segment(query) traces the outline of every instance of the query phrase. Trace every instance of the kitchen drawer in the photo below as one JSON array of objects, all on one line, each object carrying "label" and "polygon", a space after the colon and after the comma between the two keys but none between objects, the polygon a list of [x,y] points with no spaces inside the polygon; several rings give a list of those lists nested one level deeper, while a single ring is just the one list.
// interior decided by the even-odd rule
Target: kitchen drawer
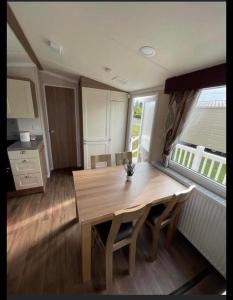
[{"label": "kitchen drawer", "polygon": [[42,176],[41,173],[32,173],[34,174],[20,175],[15,175],[14,178],[16,190],[28,189],[31,188],[43,186]]},{"label": "kitchen drawer", "polygon": [[40,160],[37,158],[26,158],[24,159],[11,159],[10,161],[12,173],[15,175],[26,174],[41,172]]},{"label": "kitchen drawer", "polygon": [[38,150],[22,150],[18,151],[18,150],[16,151],[8,151],[8,155],[10,160],[13,159],[19,159],[34,158],[38,158],[39,160],[39,154]]}]

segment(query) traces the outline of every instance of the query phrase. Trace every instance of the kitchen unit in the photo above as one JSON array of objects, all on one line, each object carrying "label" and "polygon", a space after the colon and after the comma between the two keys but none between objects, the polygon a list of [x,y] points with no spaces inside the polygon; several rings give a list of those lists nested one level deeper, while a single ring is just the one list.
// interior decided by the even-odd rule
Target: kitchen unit
[{"label": "kitchen unit", "polygon": [[29,189],[37,188],[36,191],[45,191],[47,176],[44,145],[42,138],[38,138],[36,141],[24,142],[17,141],[8,147],[8,155],[13,176],[15,185],[16,191],[28,189],[28,192],[33,191]]},{"label": "kitchen unit", "polygon": [[[6,190],[7,193],[15,191],[15,185],[13,176],[10,163],[7,152],[6,150],[5,155],[5,169],[6,187],[5,186]],[[16,140],[8,140],[7,143],[7,147],[8,147],[12,144],[16,142]]]},{"label": "kitchen unit", "polygon": [[[128,94],[124,92],[96,88],[82,87],[82,100],[83,122],[83,131],[84,153],[84,169],[88,169],[91,167],[90,160],[90,155],[108,154],[112,154],[112,164],[115,165],[115,153],[125,151],[125,138],[127,122],[128,100]],[[98,164],[101,166],[102,162]]]},{"label": "kitchen unit", "polygon": [[34,83],[30,79],[17,78],[13,78],[9,77],[7,80],[7,118],[38,118],[38,111],[36,98],[35,87]]}]

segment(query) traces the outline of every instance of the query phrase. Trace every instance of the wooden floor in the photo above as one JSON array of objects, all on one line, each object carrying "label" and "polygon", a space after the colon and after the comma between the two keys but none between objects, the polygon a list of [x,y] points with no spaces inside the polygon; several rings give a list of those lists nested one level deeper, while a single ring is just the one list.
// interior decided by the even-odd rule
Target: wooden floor
[{"label": "wooden floor", "polygon": [[[82,284],[81,279],[80,238],[80,226],[75,220],[75,213],[74,190],[71,172],[60,171],[53,174],[47,184],[46,194],[36,194],[8,199],[7,208],[7,284],[8,294],[88,294],[93,293],[106,294],[104,283],[104,255],[98,245],[93,248],[93,258],[92,283]],[[114,280],[112,290],[107,293],[114,294],[169,294],[177,290],[178,295],[180,288],[199,274],[210,267],[209,263],[199,253],[182,235],[178,234],[170,250],[166,250],[163,246],[164,238],[163,234],[160,243],[158,257],[156,261],[152,263],[148,261],[148,257],[150,246],[150,233],[146,227],[141,232],[138,242],[135,273],[132,277],[127,274],[127,249],[118,251],[114,255]],[[225,290],[225,281],[212,267],[210,273],[196,285],[183,293],[188,294],[217,294]]]}]

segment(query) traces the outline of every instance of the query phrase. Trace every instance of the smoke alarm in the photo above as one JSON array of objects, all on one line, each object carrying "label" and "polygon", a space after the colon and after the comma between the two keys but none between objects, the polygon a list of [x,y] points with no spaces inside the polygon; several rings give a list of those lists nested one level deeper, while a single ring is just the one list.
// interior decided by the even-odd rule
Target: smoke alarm
[{"label": "smoke alarm", "polygon": [[63,47],[60,45],[54,42],[50,41],[49,40],[49,45],[52,50],[56,52],[61,56],[63,51]]}]

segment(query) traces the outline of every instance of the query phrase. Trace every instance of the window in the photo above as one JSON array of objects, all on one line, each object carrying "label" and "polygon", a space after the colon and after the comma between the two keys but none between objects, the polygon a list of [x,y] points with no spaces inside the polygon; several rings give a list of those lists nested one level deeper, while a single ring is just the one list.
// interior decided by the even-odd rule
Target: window
[{"label": "window", "polygon": [[182,173],[183,169],[187,177],[188,171],[199,176],[199,181],[206,181],[207,178],[210,186],[212,182],[215,186],[218,185],[225,188],[226,182],[226,86],[220,87],[204,89],[200,91],[197,101],[189,116],[185,127],[181,135],[177,144],[171,154],[169,165]]}]

